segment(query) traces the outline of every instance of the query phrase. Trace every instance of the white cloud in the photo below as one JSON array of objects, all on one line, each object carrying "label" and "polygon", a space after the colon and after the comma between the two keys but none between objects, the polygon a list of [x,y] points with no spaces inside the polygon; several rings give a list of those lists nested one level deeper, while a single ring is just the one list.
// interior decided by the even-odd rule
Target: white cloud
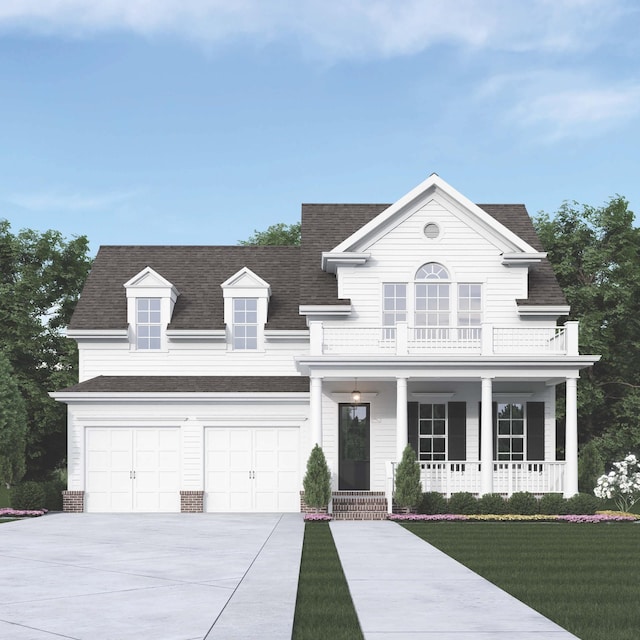
[{"label": "white cloud", "polygon": [[36,212],[57,212],[77,213],[109,210],[123,206],[140,193],[136,191],[91,194],[75,192],[53,191],[36,193],[13,194],[6,197],[6,201],[25,209]]},{"label": "white cloud", "polygon": [[594,137],[617,127],[621,127],[631,120],[640,116],[640,81],[612,84],[586,74],[539,70],[525,73],[497,75],[485,82],[476,93],[476,100],[496,104],[496,114],[502,113],[503,123],[513,127],[524,129],[535,134],[534,139],[546,143],[568,138],[585,138]]},{"label": "white cloud", "polygon": [[330,59],[383,57],[412,54],[439,43],[448,43],[465,47],[517,51],[563,51],[594,46],[612,24],[626,12],[635,10],[619,0],[530,0],[526,3],[509,0],[342,0],[4,0],[0,5],[0,29],[83,37],[102,32],[125,31],[145,36],[169,34],[210,46],[233,39],[248,37],[258,43],[290,38],[298,39],[301,47],[317,55]]}]

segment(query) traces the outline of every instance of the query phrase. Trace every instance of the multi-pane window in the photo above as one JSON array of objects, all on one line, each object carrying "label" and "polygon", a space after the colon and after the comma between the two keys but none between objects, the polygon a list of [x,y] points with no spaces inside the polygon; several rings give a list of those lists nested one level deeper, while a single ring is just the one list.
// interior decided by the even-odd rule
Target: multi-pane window
[{"label": "multi-pane window", "polygon": [[161,348],[161,298],[136,298],[136,345],[138,350],[157,350]]},{"label": "multi-pane window", "polygon": [[257,298],[233,298],[233,346],[234,350],[257,350],[258,325],[257,316]]},{"label": "multi-pane window", "polygon": [[480,284],[458,284],[458,326],[461,327],[460,334],[462,338],[475,340],[480,338],[480,333],[482,302],[482,288]]},{"label": "multi-pane window", "polygon": [[419,460],[430,461],[446,460],[446,404],[420,404],[419,415]]},{"label": "multi-pane window", "polygon": [[524,405],[520,403],[499,403],[497,407],[497,450],[498,460],[524,460],[525,419],[524,412]]},{"label": "multi-pane window", "polygon": [[428,263],[420,268],[416,274],[416,280],[428,280],[433,282],[418,282],[415,286],[415,325],[418,330],[418,337],[423,337],[429,339],[440,339],[448,337],[448,329],[441,328],[450,326],[450,284],[446,282],[436,282],[449,279],[449,274],[443,266],[437,263]]},{"label": "multi-pane window", "polygon": [[407,297],[406,292],[407,288],[407,284],[385,283],[383,286],[383,338],[387,340],[395,339],[395,326],[397,322],[406,322],[407,318]]}]

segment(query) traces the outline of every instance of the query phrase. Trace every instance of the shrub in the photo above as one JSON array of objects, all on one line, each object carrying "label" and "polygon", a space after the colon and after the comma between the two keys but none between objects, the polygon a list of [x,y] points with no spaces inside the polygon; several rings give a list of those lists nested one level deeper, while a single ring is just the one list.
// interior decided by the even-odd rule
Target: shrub
[{"label": "shrub", "polygon": [[469,515],[478,513],[478,501],[473,494],[466,492],[459,492],[451,495],[449,502],[449,511],[453,514],[458,514]]},{"label": "shrub", "polygon": [[307,463],[306,473],[303,480],[304,498],[306,505],[316,509],[316,510],[326,508],[331,498],[331,475],[323,451],[317,443],[312,450]]},{"label": "shrub", "polygon": [[503,514],[507,513],[507,503],[501,494],[495,493],[489,493],[491,494],[486,494],[480,497],[478,501],[479,513],[482,514]]},{"label": "shrub", "polygon": [[604,474],[605,469],[603,461],[598,449],[596,442],[592,440],[583,446],[579,454],[578,467],[578,487],[580,492],[585,493],[591,493],[596,485],[599,477]]},{"label": "shrub", "polygon": [[538,501],[532,493],[528,492],[517,492],[512,494],[508,502],[509,512],[513,514],[526,515],[533,515],[538,513],[539,506]]},{"label": "shrub", "polygon": [[420,466],[417,461],[415,452],[411,445],[407,445],[404,450],[401,461],[396,470],[394,501],[399,508],[409,510],[415,509],[420,503],[422,499],[422,488],[420,478]]},{"label": "shrub", "polygon": [[603,504],[601,500],[590,494],[583,493],[579,493],[566,500],[567,514],[584,515],[593,515]]},{"label": "shrub", "polygon": [[44,491],[44,507],[49,511],[62,511],[63,505],[62,491],[66,489],[66,483],[60,480],[50,480],[43,483],[42,484]]},{"label": "shrub", "polygon": [[45,500],[45,492],[42,484],[34,481],[26,481],[11,488],[11,504],[12,508],[20,510],[36,510],[44,508]]},{"label": "shrub", "polygon": [[431,515],[436,514],[443,514],[448,512],[447,502],[444,496],[438,492],[427,492],[422,495],[422,499],[420,504],[418,507],[418,513]]},{"label": "shrub", "polygon": [[562,494],[558,493],[552,493],[548,494],[544,494],[539,501],[539,509],[541,514],[552,515],[563,515],[567,513],[567,506],[566,501]]}]

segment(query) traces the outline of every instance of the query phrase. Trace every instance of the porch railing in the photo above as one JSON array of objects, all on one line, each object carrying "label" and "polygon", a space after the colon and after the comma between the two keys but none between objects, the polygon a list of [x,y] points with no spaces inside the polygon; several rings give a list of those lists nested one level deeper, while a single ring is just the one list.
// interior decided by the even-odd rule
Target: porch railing
[{"label": "porch railing", "polygon": [[[555,493],[563,493],[565,461],[555,462],[538,461],[507,462],[493,461],[493,492],[509,496],[516,492],[527,491],[534,494]],[[468,492],[479,496],[481,492],[481,463],[476,461],[438,461],[436,462],[420,462],[421,470],[421,481],[424,492],[436,491],[448,497],[457,492]],[[386,494],[388,506],[391,510],[394,487],[396,462],[386,462]]]},{"label": "porch railing", "polygon": [[479,355],[501,355],[505,354],[578,355],[578,322],[569,322],[560,327],[498,326],[486,323],[476,327],[410,327],[405,323],[398,323],[395,327],[347,325],[327,325],[319,321],[311,321],[311,355],[333,354],[338,355],[362,354],[375,355],[411,355],[427,353],[441,353]]},{"label": "porch railing", "polygon": [[[564,474],[565,462],[524,461],[520,462],[507,462],[493,461],[493,492],[509,496],[516,492],[527,491],[535,494],[552,493],[562,493],[564,489]],[[481,462],[444,462],[421,462],[421,480],[424,492],[437,491],[449,497],[453,493],[465,491],[476,494],[480,494]]]}]

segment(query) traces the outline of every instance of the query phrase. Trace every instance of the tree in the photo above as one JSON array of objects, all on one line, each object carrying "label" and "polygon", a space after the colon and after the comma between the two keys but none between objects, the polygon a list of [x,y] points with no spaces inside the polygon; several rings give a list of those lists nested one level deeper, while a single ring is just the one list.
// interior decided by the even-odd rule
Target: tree
[{"label": "tree", "polygon": [[63,463],[66,453],[66,407],[48,397],[48,392],[77,383],[77,350],[74,341],[64,338],[64,329],[68,323],[91,264],[88,254],[88,239],[83,236],[65,240],[59,232],[51,230],[42,232],[26,229],[14,235],[7,220],[0,220],[0,327],[0,347],[10,362],[14,377],[24,401],[27,415],[26,458],[27,478],[42,479]]},{"label": "tree", "polygon": [[604,464],[599,449],[598,444],[596,440],[591,440],[581,448],[579,456],[578,467],[578,488],[580,493],[591,493],[596,485],[598,479],[604,472]]},{"label": "tree", "polygon": [[635,356],[640,346],[640,230],[634,226],[634,215],[624,198],[617,196],[600,208],[565,202],[553,217],[543,212],[534,221],[542,243],[571,307],[570,319],[580,320],[580,348],[583,353],[602,354],[601,362],[582,372],[578,393],[578,412],[582,441],[597,439],[598,448],[605,462],[619,459],[631,450],[640,451],[640,363]]},{"label": "tree", "polygon": [[280,223],[269,226],[265,231],[260,231],[254,230],[254,234],[247,240],[238,241],[240,245],[250,246],[261,245],[300,245],[301,237],[301,222],[289,224]]},{"label": "tree", "polygon": [[24,402],[12,373],[11,365],[2,351],[0,351],[0,481],[8,487],[20,481],[25,474],[25,457],[27,418]]},{"label": "tree", "polygon": [[323,451],[317,443],[313,448],[307,462],[307,467],[305,476],[303,480],[304,500],[307,506],[314,508],[316,512],[320,509],[326,508],[331,498],[331,475]]},{"label": "tree", "polygon": [[422,499],[422,487],[420,479],[420,466],[417,461],[415,452],[411,445],[407,445],[404,450],[401,461],[396,470],[394,500],[397,506],[408,511],[415,509]]}]

